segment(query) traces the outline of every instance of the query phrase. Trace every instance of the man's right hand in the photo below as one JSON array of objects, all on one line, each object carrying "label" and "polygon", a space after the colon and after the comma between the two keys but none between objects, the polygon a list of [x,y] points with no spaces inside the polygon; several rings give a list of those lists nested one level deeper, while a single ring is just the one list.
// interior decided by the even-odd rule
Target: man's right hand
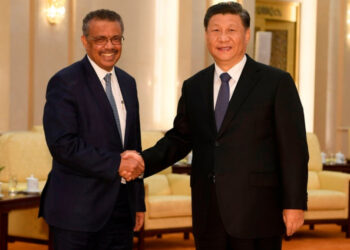
[{"label": "man's right hand", "polygon": [[124,151],[121,155],[121,161],[119,169],[119,175],[125,179],[126,181],[130,181],[135,179],[139,176],[144,172],[145,166],[143,159],[140,154],[136,151],[128,150],[129,151]]}]

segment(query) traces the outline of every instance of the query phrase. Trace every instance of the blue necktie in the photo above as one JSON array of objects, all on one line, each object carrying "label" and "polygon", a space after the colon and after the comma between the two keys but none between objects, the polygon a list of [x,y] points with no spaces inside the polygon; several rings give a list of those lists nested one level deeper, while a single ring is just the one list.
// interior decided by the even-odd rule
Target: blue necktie
[{"label": "blue necktie", "polygon": [[[106,94],[113,111],[114,117],[117,125],[118,131],[122,142],[122,137],[120,123],[118,112],[114,97],[113,96],[111,86],[111,73],[107,73],[104,79],[106,83]],[[126,180],[122,177],[121,179],[121,183],[124,184],[126,184]]]},{"label": "blue necktie", "polygon": [[111,85],[111,73],[107,73],[104,79],[106,83],[106,94],[108,98],[110,104],[113,111],[114,116],[117,126],[120,137],[122,139],[121,129],[119,117],[117,108],[114,97],[113,97]]},{"label": "blue necktie", "polygon": [[217,98],[215,109],[215,115],[217,132],[221,127],[227,108],[229,103],[230,95],[229,81],[231,78],[229,74],[227,73],[223,73],[221,75],[220,74],[221,84]]}]

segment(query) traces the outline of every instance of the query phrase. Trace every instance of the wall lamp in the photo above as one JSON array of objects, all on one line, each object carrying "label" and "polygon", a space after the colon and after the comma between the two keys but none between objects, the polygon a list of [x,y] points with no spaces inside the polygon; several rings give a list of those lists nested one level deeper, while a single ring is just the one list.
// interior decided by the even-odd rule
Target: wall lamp
[{"label": "wall lamp", "polygon": [[64,18],[65,14],[65,0],[47,0],[47,6],[46,11],[45,9],[47,19],[50,24],[56,24],[58,23]]}]

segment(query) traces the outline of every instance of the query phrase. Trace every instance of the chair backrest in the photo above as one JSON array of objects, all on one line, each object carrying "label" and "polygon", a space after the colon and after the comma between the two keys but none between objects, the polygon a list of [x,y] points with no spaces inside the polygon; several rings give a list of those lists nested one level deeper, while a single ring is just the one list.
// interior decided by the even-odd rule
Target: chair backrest
[{"label": "chair backrest", "polygon": [[44,133],[44,130],[43,125],[36,125],[32,127],[31,131],[34,132],[39,132]]},{"label": "chair backrest", "polygon": [[323,166],[322,165],[321,153],[319,144],[318,139],[316,135],[312,133],[307,133],[307,140],[309,153],[308,174],[308,190],[315,189],[319,189],[320,187],[320,182],[318,176],[318,172],[322,170]]},{"label": "chair backrest", "polygon": [[15,132],[9,132],[0,136],[0,165],[5,167],[0,174],[0,181],[4,181],[7,182],[11,176],[16,176],[17,180],[21,182],[26,181],[26,178],[32,174],[40,180],[46,180],[48,174],[51,169],[52,163],[52,159],[46,143],[44,133],[25,131],[17,131]]},{"label": "chair backrest", "polygon": [[182,195],[191,196],[190,177],[189,175],[181,174],[168,174],[167,176],[171,190],[172,194],[175,195]]},{"label": "chair backrest", "polygon": [[149,148],[155,145],[159,139],[161,139],[164,135],[165,134],[160,131],[159,131],[143,130],[145,131],[141,131],[141,138],[142,150],[148,149]]},{"label": "chair backrest", "polygon": [[148,177],[144,179],[144,183],[148,185],[148,195],[153,196],[157,196],[170,195],[171,193],[171,191],[168,179],[166,175],[162,174],[155,174],[155,175]]},{"label": "chair backrest", "polygon": [[316,135],[312,133],[307,133],[307,139],[309,154],[309,159],[308,168],[309,170],[318,171],[322,171],[323,166],[322,163],[321,152],[318,139]]},{"label": "chair backrest", "polygon": [[[142,130],[141,133],[142,150],[143,150],[147,149],[155,145],[159,139],[161,139],[164,135],[164,133],[160,131],[153,130]],[[171,168],[170,167],[165,169],[158,173],[167,174],[168,174],[172,172]]]}]

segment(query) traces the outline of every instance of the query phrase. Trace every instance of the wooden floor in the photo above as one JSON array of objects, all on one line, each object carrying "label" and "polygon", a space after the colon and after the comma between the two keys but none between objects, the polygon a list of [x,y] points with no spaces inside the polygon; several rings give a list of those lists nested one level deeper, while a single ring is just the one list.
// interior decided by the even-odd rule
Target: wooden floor
[{"label": "wooden floor", "polygon": [[[345,239],[345,233],[340,232],[340,227],[335,225],[316,225],[314,231],[310,231],[307,226],[305,226],[297,232],[291,241],[283,241],[283,250],[350,250],[350,239]],[[145,248],[151,250],[195,250],[192,234],[189,240],[184,240],[182,234],[168,234],[159,239],[155,237],[150,238],[146,238]],[[48,246],[16,242],[17,243],[10,243],[8,250],[46,250]]]}]

